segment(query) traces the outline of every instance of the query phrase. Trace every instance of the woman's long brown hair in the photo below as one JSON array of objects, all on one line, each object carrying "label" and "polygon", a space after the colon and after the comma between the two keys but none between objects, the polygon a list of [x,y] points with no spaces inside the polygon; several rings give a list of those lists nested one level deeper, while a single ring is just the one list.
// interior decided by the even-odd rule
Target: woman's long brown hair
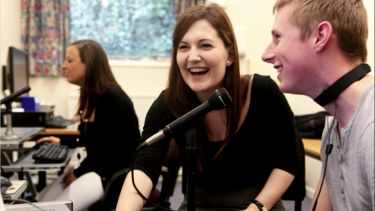
[{"label": "woman's long brown hair", "polygon": [[227,126],[226,124],[227,133],[225,142],[216,156],[219,157],[221,152],[223,151],[233,135],[238,127],[241,111],[246,99],[243,98],[243,93],[246,93],[246,88],[241,81],[238,48],[233,28],[228,16],[222,8],[216,4],[212,4],[207,6],[199,5],[185,10],[179,17],[176,24],[173,35],[173,41],[172,58],[166,94],[166,101],[170,107],[175,116],[179,117],[203,103],[199,101],[199,100],[195,93],[188,86],[183,79],[178,66],[176,59],[178,47],[183,37],[190,27],[196,22],[200,20],[207,20],[216,30],[219,36],[223,41],[225,46],[228,50],[229,54],[233,57],[233,62],[230,66],[226,67],[226,71],[222,85],[229,93],[232,98],[232,104],[227,109]]},{"label": "woman's long brown hair", "polygon": [[84,84],[81,86],[79,102],[79,107],[77,113],[78,115],[80,111],[85,110],[86,112],[82,118],[87,119],[93,114],[98,96],[102,94],[108,87],[113,85],[118,86],[109,64],[107,56],[104,50],[100,44],[93,40],[79,40],[70,44],[70,46],[76,46],[79,52],[80,57],[81,61],[85,64],[86,70]]}]

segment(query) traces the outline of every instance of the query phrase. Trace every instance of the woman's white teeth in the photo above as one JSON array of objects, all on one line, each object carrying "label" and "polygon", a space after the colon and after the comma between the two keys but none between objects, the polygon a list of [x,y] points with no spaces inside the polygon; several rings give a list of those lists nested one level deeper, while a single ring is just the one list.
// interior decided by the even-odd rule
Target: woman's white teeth
[{"label": "woman's white teeth", "polygon": [[206,70],[206,68],[192,68],[191,67],[190,72],[195,73],[199,73],[207,71]]}]

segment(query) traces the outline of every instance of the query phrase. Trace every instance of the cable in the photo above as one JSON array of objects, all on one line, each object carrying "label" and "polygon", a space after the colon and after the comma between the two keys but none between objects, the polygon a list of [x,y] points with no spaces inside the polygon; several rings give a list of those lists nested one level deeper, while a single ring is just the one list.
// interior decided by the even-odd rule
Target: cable
[{"label": "cable", "polygon": [[[314,204],[312,210],[313,211],[315,211],[319,197],[321,192],[325,177],[327,168],[328,160],[330,153],[331,153],[333,148],[333,144],[331,142],[332,129],[334,124],[333,123],[333,119],[332,122],[331,126],[327,127],[329,128],[328,133],[329,140],[327,145],[326,146],[325,152],[326,158],[324,163],[324,167],[322,179],[319,189],[318,193],[314,202]],[[328,123],[328,117],[327,115],[326,119],[327,125]]]},{"label": "cable", "polygon": [[139,150],[140,149],[144,146],[146,147],[148,145],[139,145],[135,151],[133,158],[133,160],[132,164],[130,168],[132,183],[134,188],[142,199],[146,201],[146,203],[149,203],[159,209],[167,211],[173,211],[173,210],[168,208],[162,207],[159,205],[147,199],[141,192],[137,187],[135,183],[134,176],[134,170],[135,156]]},{"label": "cable", "polygon": [[333,144],[328,144],[326,147],[325,153],[326,155],[325,166],[324,168],[322,181],[320,185],[320,186],[317,196],[315,200],[314,205],[312,209],[312,211],[315,211],[317,205],[318,199],[320,195],[324,181],[324,180],[326,173],[327,165],[328,161],[328,157],[332,150],[333,146]]}]

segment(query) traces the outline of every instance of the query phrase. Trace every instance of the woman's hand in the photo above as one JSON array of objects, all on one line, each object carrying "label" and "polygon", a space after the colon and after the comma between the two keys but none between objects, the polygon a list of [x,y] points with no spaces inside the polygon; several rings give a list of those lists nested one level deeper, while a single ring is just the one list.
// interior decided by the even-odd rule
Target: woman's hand
[{"label": "woman's hand", "polygon": [[42,142],[47,142],[55,144],[60,144],[61,141],[60,138],[52,136],[47,136],[49,137],[44,137],[37,140],[36,143],[37,144],[44,143]]}]

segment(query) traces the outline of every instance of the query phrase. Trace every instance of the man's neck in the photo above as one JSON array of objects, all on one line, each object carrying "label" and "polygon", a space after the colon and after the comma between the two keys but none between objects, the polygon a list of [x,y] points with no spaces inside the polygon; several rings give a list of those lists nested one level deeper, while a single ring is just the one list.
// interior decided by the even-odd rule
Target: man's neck
[{"label": "man's neck", "polygon": [[374,85],[374,80],[373,76],[365,76],[365,77],[349,86],[347,89],[340,94],[336,101],[328,104],[324,107],[330,114],[334,115],[338,122],[341,128],[346,126],[350,122],[358,107],[362,96],[369,86]]}]

